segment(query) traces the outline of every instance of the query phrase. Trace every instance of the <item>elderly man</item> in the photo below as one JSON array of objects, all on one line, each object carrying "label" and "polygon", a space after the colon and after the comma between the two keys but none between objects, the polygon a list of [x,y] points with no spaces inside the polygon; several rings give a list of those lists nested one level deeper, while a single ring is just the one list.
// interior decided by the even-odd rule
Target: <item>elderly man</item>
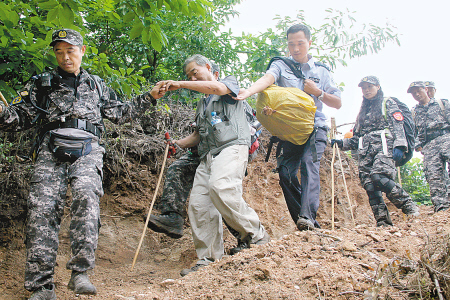
[{"label": "elderly man", "polygon": [[270,238],[254,210],[248,206],[242,196],[243,191],[242,184],[248,159],[250,140],[250,132],[242,101],[233,100],[231,96],[237,96],[240,88],[238,82],[234,76],[228,76],[219,81],[213,76],[211,63],[206,57],[197,54],[187,59],[184,65],[184,69],[189,81],[168,81],[163,84],[164,89],[170,91],[182,88],[191,89],[208,95],[198,102],[195,121],[197,126],[196,130],[189,136],[179,140],[172,141],[182,148],[197,146],[200,163],[196,171],[189,202],[188,213],[198,260],[192,268],[182,270],[181,275],[184,276],[222,257],[224,253],[222,218],[236,233],[237,238],[245,243],[247,247],[239,247],[239,251],[249,247],[249,243],[260,244],[267,243]]},{"label": "elderly man", "polygon": [[99,199],[103,195],[102,178],[103,156],[106,149],[98,143],[104,129],[102,119],[106,118],[116,123],[122,123],[132,120],[138,112],[144,110],[159,97],[159,86],[154,87],[152,91],[139,96],[132,102],[121,102],[114,91],[96,76],[91,75],[81,67],[82,59],[86,49],[80,32],[68,29],[64,29],[53,32],[51,44],[59,66],[53,71],[33,76],[9,107],[0,104],[0,129],[7,131],[17,131],[34,127],[38,127],[38,136],[34,153],[35,161],[34,170],[30,180],[30,191],[28,201],[28,215],[26,229],[26,241],[27,255],[25,275],[25,288],[33,293],[30,299],[37,300],[56,299],[53,276],[58,246],[58,234],[64,210],[66,193],[70,183],[72,194],[70,236],[72,255],[66,266],[72,272],[68,287],[78,294],[96,294],[96,288],[90,281],[86,271],[94,268],[100,222]]}]

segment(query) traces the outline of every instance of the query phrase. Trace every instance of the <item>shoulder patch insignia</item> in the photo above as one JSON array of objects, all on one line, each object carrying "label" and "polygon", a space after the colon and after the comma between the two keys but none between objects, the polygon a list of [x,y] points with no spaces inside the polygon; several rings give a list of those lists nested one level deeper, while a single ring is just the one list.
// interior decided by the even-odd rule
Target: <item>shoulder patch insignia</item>
[{"label": "shoulder patch insignia", "polygon": [[401,112],[396,112],[392,114],[394,115],[393,116],[395,120],[399,121],[403,121],[404,119],[404,118]]},{"label": "shoulder patch insignia", "polygon": [[19,96],[15,97],[11,102],[10,105],[13,105],[21,103],[23,100],[21,96]]}]

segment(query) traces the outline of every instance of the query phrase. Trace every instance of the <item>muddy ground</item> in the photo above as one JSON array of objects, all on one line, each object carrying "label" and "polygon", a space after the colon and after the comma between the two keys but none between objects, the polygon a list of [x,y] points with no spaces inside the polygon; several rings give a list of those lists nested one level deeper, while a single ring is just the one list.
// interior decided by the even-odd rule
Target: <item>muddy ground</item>
[{"label": "muddy ground", "polygon": [[[148,229],[135,266],[131,271],[132,261],[145,224],[141,216],[146,214],[152,198],[161,166],[163,145],[152,147],[156,150],[150,158],[147,153],[137,153],[150,145],[160,145],[161,140],[146,137],[137,130],[140,142],[127,140],[126,132],[120,133],[121,143],[126,145],[123,157],[134,157],[114,165],[111,156],[105,160],[105,195],[101,200],[102,223],[97,254],[97,267],[89,274],[98,291],[97,296],[76,296],[66,287],[71,273],[64,267],[70,256],[68,229],[70,218],[67,212],[62,222],[55,278],[57,299],[352,299],[438,299],[438,295],[422,262],[448,264],[448,248],[442,247],[448,240],[450,225],[448,221],[449,212],[433,213],[431,207],[420,207],[421,217],[409,219],[389,203],[389,207],[395,226],[390,228],[376,228],[365,191],[360,187],[355,164],[345,153],[340,152],[350,199],[344,189],[339,159],[335,159],[334,170],[335,183],[334,230],[332,230],[331,171],[332,152],[329,146],[322,160],[321,173],[321,206],[317,218],[323,229],[299,233],[289,214],[278,181],[278,175],[271,171],[276,167],[273,155],[268,163],[264,162],[264,152],[248,167],[249,174],[245,180],[245,199],[256,211],[272,238],[270,243],[248,249],[234,256],[228,256],[183,278],[179,274],[180,270],[192,266],[196,259],[188,221],[185,226],[183,238],[176,240]],[[0,299],[26,299],[30,295],[23,287],[25,252],[23,241],[23,213],[18,212],[19,218],[2,230],[2,245],[0,249]],[[235,245],[235,239],[225,230],[225,246],[227,251]],[[448,278],[438,272],[443,296],[448,296],[442,283],[448,282]],[[16,198],[25,197],[26,193],[22,191]],[[438,246],[440,254],[432,255]],[[424,260],[424,253],[432,254]],[[114,168],[121,164],[121,170]]]}]

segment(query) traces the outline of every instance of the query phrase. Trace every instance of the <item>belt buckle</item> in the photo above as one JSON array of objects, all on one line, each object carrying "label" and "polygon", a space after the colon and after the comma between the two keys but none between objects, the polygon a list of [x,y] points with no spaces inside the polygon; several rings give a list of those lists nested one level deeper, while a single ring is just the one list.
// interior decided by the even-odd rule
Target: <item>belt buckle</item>
[{"label": "belt buckle", "polygon": [[77,124],[78,129],[81,129],[87,131],[87,124],[85,120],[82,120],[78,119]]}]

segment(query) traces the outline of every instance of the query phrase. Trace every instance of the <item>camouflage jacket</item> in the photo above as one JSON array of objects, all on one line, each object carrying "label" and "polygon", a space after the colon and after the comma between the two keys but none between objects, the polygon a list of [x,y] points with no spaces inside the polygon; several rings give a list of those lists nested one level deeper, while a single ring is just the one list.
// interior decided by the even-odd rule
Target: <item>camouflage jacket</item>
[{"label": "camouflage jacket", "polygon": [[442,98],[443,110],[435,99],[431,99],[429,103],[425,105],[418,104],[414,107],[413,112],[413,116],[416,127],[418,142],[416,147],[423,147],[427,143],[435,138],[439,136],[450,132],[450,104],[448,100]]},{"label": "camouflage jacket", "polygon": [[381,131],[385,129],[389,129],[389,133],[386,136],[386,140],[388,148],[403,147],[407,148],[408,146],[403,126],[403,117],[396,101],[390,98],[386,101],[386,119],[382,111],[383,97],[383,93],[380,92],[374,99],[370,100],[364,98],[354,128],[354,136],[348,139],[344,139],[343,150],[354,149],[358,149],[359,143],[360,143],[359,139],[362,138],[362,149],[366,149],[371,145],[378,149],[382,149],[382,144]]},{"label": "camouflage jacket", "polygon": [[[98,81],[101,87],[97,87],[96,82],[86,70],[82,69],[75,79],[73,74],[69,74],[57,68],[51,72],[51,86],[43,86],[42,74],[32,77],[20,92],[20,96],[16,97],[7,109],[2,103],[2,111],[0,115],[0,129],[6,131],[16,131],[23,130],[40,125],[55,122],[63,122],[73,118],[88,121],[94,125],[101,131],[103,131],[102,119],[105,118],[119,124],[125,123],[133,119],[139,110],[148,108],[150,104],[150,97],[148,92],[136,97],[132,102],[122,102],[111,88],[107,87],[104,81]],[[75,85],[67,84],[70,80],[75,80]],[[100,88],[102,95],[101,100],[98,88]],[[44,112],[36,107],[42,108]]]}]

